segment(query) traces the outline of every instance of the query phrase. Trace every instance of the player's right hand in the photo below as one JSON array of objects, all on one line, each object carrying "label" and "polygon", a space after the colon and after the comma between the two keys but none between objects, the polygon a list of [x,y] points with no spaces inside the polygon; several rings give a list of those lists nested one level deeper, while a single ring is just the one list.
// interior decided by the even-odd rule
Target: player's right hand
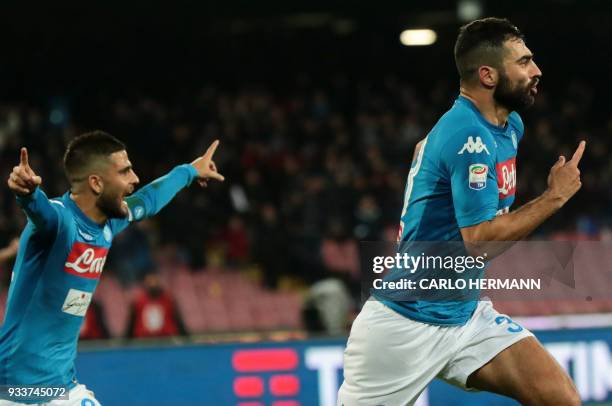
[{"label": "player's right hand", "polygon": [[219,144],[219,140],[215,140],[209,147],[206,152],[191,163],[192,166],[197,170],[198,174],[197,180],[201,187],[206,187],[208,180],[212,179],[223,182],[225,178],[217,170],[217,168],[213,160],[213,156]]},{"label": "player's right hand", "polygon": [[564,156],[560,156],[558,160],[551,169],[548,178],[548,188],[547,192],[556,199],[560,199],[561,205],[566,202],[579,190],[582,184],[580,178],[580,171],[578,165],[583,155],[586,145],[586,141],[581,141],[571,160],[567,162]]},{"label": "player's right hand", "polygon": [[15,194],[23,196],[32,194],[35,190],[42,182],[41,177],[36,175],[29,165],[27,149],[23,147],[20,154],[20,161],[19,165],[14,167],[8,179],[8,186]]}]

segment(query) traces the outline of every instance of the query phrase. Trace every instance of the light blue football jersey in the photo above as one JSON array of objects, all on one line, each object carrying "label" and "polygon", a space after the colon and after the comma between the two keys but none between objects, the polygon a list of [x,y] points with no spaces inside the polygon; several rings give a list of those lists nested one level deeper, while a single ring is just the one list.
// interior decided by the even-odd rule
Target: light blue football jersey
[{"label": "light blue football jersey", "polygon": [[[499,214],[507,213],[515,198],[516,182],[516,162],[517,146],[523,135],[524,127],[520,116],[515,112],[510,113],[505,127],[498,127],[485,120],[474,104],[464,96],[459,96],[450,110],[443,115],[426,137],[410,169],[406,186],[398,240],[402,242],[419,242],[462,241],[460,228],[472,226],[492,219]],[[477,301],[387,300],[374,292],[374,296],[391,308],[410,319],[438,325],[463,325],[469,320],[477,305]],[[391,272],[384,280],[394,280],[398,278],[398,274]]]},{"label": "light blue football jersey", "polygon": [[156,180],[125,199],[129,208],[129,216],[125,219],[110,219],[104,224],[97,224],[83,213],[71,198],[69,192],[58,198],[49,200],[43,191],[37,188],[32,195],[17,198],[18,203],[27,215],[28,221],[20,239],[20,247],[13,271],[8,297],[5,319],[0,331],[0,385],[20,384],[25,385],[68,385],[70,389],[76,385],[75,361],[78,337],[83,319],[102,272],[105,260],[113,238],[133,221],[152,216],[161,210],[180,190],[189,185],[197,177],[197,172],[193,166],[186,164],[175,168],[166,175]]}]

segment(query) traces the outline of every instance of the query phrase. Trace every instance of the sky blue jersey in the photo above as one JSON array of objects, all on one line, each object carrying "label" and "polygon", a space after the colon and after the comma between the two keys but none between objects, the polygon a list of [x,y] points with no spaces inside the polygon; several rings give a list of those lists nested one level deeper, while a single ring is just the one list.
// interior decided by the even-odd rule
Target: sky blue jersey
[{"label": "sky blue jersey", "polygon": [[99,280],[113,237],[123,230],[132,222],[155,215],[182,189],[191,184],[198,174],[193,166],[185,164],[176,167],[166,175],[145,186],[126,199],[130,213],[126,219],[109,219],[103,224],[97,224],[85,215],[70,197],[69,191],[61,197],[49,200],[43,191],[38,188],[31,195],[17,198],[17,202],[26,214],[28,221],[20,239],[20,247],[13,271],[8,297],[5,320],[0,330],[0,385],[14,384],[65,385],[72,387],[76,384],[75,368],[74,364],[79,333],[85,314]]},{"label": "sky blue jersey", "polygon": [[[406,186],[398,240],[403,242],[418,241],[462,241],[460,229],[491,220],[497,215],[507,213],[515,198],[516,182],[516,162],[517,146],[524,133],[524,127],[520,117],[515,111],[509,115],[505,127],[498,127],[485,120],[474,104],[463,96],[459,96],[450,110],[443,115],[426,137],[410,169]],[[433,324],[446,325],[462,325],[468,321],[478,304],[474,301],[400,301],[382,300],[385,304],[408,318]],[[398,277],[391,272],[387,278]]]}]

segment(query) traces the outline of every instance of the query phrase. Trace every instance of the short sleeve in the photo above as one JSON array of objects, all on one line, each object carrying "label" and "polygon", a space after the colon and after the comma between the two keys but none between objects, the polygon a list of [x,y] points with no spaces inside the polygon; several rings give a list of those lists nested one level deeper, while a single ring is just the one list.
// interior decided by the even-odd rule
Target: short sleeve
[{"label": "short sleeve", "polygon": [[498,189],[495,166],[496,158],[496,146],[494,138],[485,128],[474,126],[458,130],[443,147],[441,160],[450,180],[454,210],[457,223],[460,228],[469,227],[494,218],[498,208]]}]

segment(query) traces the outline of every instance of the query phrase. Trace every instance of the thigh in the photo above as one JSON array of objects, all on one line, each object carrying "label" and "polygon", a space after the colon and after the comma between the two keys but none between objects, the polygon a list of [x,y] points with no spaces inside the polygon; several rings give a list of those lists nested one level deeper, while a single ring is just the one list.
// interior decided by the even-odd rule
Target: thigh
[{"label": "thigh", "polygon": [[442,378],[467,390],[484,390],[511,397],[526,405],[571,405],[580,404],[577,393],[570,378],[556,361],[530,332],[505,315],[497,313],[489,301],[484,301],[479,304],[476,312],[459,337],[460,347],[448,366],[441,374]]},{"label": "thigh", "polygon": [[511,320],[508,316],[500,314],[494,309],[490,301],[481,301],[478,306],[473,316],[463,328],[457,338],[458,344],[457,350],[445,369],[441,373],[439,377],[452,384],[467,390],[479,389],[468,384],[468,377],[495,358],[506,349],[517,343],[533,336],[531,332]]},{"label": "thigh", "polygon": [[557,395],[564,397],[573,390],[573,384],[570,378],[556,361],[540,343],[535,337],[528,337],[516,343],[497,354],[492,360],[471,374],[467,381],[467,385],[475,389],[488,391],[508,396],[528,404],[541,393],[548,403],[552,401],[551,396]]}]

